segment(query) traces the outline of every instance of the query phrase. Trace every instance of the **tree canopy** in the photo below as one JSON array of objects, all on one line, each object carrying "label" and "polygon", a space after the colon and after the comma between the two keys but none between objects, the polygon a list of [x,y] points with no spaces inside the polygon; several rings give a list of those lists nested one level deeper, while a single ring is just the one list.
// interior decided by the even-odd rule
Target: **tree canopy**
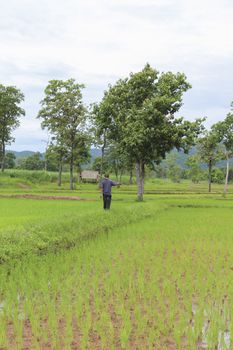
[{"label": "tree canopy", "polygon": [[109,143],[116,142],[120,153],[124,153],[128,158],[136,164],[138,189],[138,199],[142,201],[144,188],[144,173],[145,165],[150,164],[152,160],[158,163],[167,155],[165,154],[174,148],[187,150],[194,143],[194,139],[199,132],[202,121],[200,119],[193,122],[186,121],[182,118],[176,118],[175,115],[179,110],[182,104],[183,93],[192,87],[187,81],[185,75],[181,73],[174,74],[170,72],[160,74],[148,64],[141,71],[136,73],[131,73],[129,77],[117,81],[115,85],[109,87],[99,105],[93,109],[94,120],[99,133],[106,136]]},{"label": "tree canopy", "polygon": [[218,160],[222,159],[223,155],[222,150],[218,142],[218,135],[213,131],[206,131],[204,135],[200,138],[199,139],[197,144],[198,150],[199,159],[203,162],[207,164],[208,168],[208,176],[209,188],[209,192],[211,192],[212,175],[212,171],[213,167],[216,163]]},{"label": "tree canopy", "polygon": [[[231,113],[228,113],[225,119],[213,125],[212,128],[213,131],[216,135],[219,143],[223,144],[224,150],[223,150],[227,164],[226,169],[226,175],[225,180],[224,193],[226,194],[228,182],[229,172],[229,160],[233,155],[233,113],[229,112]],[[233,111],[233,102],[231,105],[231,111]]]},{"label": "tree canopy", "polygon": [[0,83],[0,158],[1,170],[4,171],[5,163],[6,149],[6,145],[10,145],[13,140],[12,132],[20,125],[19,118],[24,115],[25,115],[25,111],[20,105],[24,99],[24,95],[20,90],[13,86],[5,86]]},{"label": "tree canopy", "polygon": [[86,142],[83,141],[88,139],[85,135],[85,131],[86,109],[83,103],[81,90],[84,88],[84,85],[75,83],[75,79],[70,79],[66,81],[58,80],[51,80],[45,90],[45,97],[41,102],[42,107],[38,114],[38,118],[42,118],[42,127],[48,129],[53,136],[53,141],[65,148],[66,152],[66,157],[69,161],[70,167],[70,189],[73,189],[73,171],[75,160],[75,156],[80,155],[83,161],[85,150],[80,148],[86,148]]}]

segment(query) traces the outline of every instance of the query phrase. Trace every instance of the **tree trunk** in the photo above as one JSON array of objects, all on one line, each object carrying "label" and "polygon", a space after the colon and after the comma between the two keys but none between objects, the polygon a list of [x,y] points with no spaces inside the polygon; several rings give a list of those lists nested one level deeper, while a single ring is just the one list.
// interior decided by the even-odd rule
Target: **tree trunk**
[{"label": "tree trunk", "polygon": [[132,185],[133,183],[133,171],[131,167],[130,172],[129,184]]},{"label": "tree trunk", "polygon": [[74,187],[74,169],[73,162],[70,162],[70,190],[73,191]]},{"label": "tree trunk", "polygon": [[78,162],[77,170],[78,174],[78,183],[81,183],[82,181],[82,175],[81,177],[82,171],[81,166]]},{"label": "tree trunk", "polygon": [[144,164],[141,160],[136,163],[136,168],[137,186],[138,190],[137,193],[138,201],[143,201],[144,187],[144,181],[145,169]]},{"label": "tree trunk", "polygon": [[70,162],[70,190],[73,190],[73,162]]},{"label": "tree trunk", "polygon": [[144,185],[145,171],[145,166],[144,162],[142,162],[141,167],[141,179],[142,185],[143,195],[144,193]]},{"label": "tree trunk", "polygon": [[70,190],[71,190],[75,189],[73,187],[73,170],[74,166],[73,162],[74,164],[73,155],[73,147],[71,150],[70,166]]},{"label": "tree trunk", "polygon": [[47,171],[47,158],[45,154],[44,170],[46,173]]},{"label": "tree trunk", "polygon": [[121,183],[123,172],[123,170],[121,170],[120,173],[120,183]]},{"label": "tree trunk", "polygon": [[229,171],[229,161],[228,152],[226,152],[226,163],[227,161],[226,170],[225,182],[224,189],[224,196],[226,196],[228,183]]},{"label": "tree trunk", "polygon": [[212,171],[212,160],[213,159],[209,160],[208,171],[208,181],[209,188],[208,190],[210,194],[211,192],[211,188],[212,174],[211,175]]},{"label": "tree trunk", "polygon": [[115,174],[116,180],[118,183],[118,169],[116,165],[115,170]]},{"label": "tree trunk", "polygon": [[2,154],[1,167],[1,171],[4,172],[5,166],[5,143],[6,142],[2,141]]},{"label": "tree trunk", "polygon": [[104,157],[104,153],[106,145],[106,142],[105,131],[103,137],[104,138],[103,143],[103,145],[101,149],[101,160],[100,175],[100,180],[102,179],[103,173],[103,167]]},{"label": "tree trunk", "polygon": [[59,165],[58,181],[58,185],[60,188],[62,181],[62,171],[63,165],[62,164],[62,160],[60,160]]}]

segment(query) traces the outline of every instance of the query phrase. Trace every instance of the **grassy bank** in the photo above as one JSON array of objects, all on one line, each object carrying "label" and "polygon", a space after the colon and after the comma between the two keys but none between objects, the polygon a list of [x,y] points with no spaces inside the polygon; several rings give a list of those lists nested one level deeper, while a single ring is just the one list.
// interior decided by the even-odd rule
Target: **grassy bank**
[{"label": "grassy bank", "polygon": [[[83,202],[79,203],[71,201],[49,201],[13,199],[1,200],[0,202],[4,207],[0,221],[3,223],[0,232],[0,261],[1,263],[27,255],[32,253],[43,254],[53,251],[54,252],[72,247],[103,233],[107,233],[115,227],[122,227],[132,222],[136,222],[153,215],[165,206],[148,203],[136,203],[129,205],[119,203],[115,204],[110,212],[104,212],[102,208],[102,203],[90,202]],[[12,211],[10,216],[10,212],[9,207]]]}]

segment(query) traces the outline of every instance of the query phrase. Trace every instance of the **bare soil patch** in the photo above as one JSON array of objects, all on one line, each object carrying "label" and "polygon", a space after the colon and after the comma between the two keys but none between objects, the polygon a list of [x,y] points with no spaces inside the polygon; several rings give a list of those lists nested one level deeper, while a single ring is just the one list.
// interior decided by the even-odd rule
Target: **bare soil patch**
[{"label": "bare soil patch", "polygon": [[30,189],[32,188],[28,185],[23,183],[18,183],[18,187],[22,188],[23,189]]}]

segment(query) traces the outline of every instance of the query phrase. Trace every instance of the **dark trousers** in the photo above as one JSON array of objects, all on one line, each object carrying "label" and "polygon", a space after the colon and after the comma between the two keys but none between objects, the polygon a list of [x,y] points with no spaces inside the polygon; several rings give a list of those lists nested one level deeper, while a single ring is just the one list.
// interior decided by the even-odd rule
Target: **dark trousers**
[{"label": "dark trousers", "polygon": [[111,195],[103,194],[103,206],[104,204],[103,208],[106,209],[110,209],[111,201]]}]

